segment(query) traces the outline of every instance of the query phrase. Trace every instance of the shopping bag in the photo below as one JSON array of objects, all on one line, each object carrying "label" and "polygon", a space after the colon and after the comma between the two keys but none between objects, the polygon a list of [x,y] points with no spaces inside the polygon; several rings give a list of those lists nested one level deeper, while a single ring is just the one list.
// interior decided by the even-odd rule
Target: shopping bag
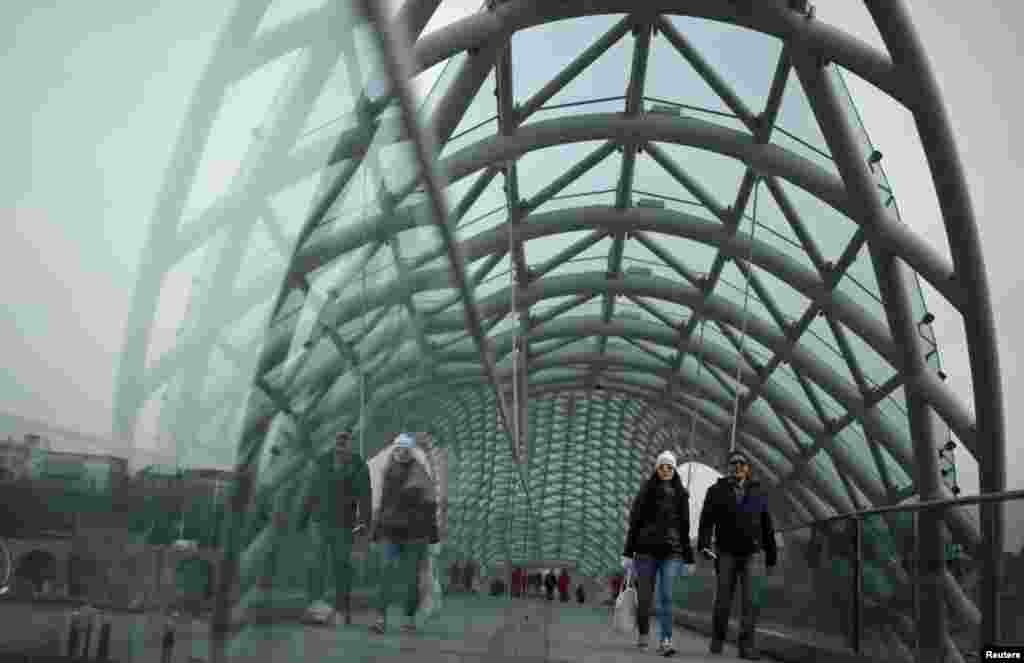
[{"label": "shopping bag", "polygon": [[636,590],[632,585],[630,576],[628,574],[623,588],[616,600],[612,620],[612,627],[614,631],[623,635],[631,635],[636,629],[636,618],[638,602]]},{"label": "shopping bag", "polygon": [[443,601],[441,585],[437,576],[435,558],[431,555],[419,565],[417,576],[419,601],[416,615],[420,622],[428,620],[441,610]]}]

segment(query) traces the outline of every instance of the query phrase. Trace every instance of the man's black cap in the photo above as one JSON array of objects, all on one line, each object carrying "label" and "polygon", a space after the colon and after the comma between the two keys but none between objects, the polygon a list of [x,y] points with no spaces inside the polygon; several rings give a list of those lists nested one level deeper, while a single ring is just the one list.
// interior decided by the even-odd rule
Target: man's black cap
[{"label": "man's black cap", "polygon": [[750,460],[744,452],[736,450],[737,451],[733,451],[729,454],[728,461],[731,465],[734,462],[738,461],[748,465],[750,464]]}]

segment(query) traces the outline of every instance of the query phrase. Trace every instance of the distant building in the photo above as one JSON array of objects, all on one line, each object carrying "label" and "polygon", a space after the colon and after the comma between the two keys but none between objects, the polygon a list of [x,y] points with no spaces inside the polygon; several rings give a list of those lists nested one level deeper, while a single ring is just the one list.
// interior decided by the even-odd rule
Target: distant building
[{"label": "distant building", "polygon": [[120,486],[127,476],[127,460],[108,455],[55,451],[47,451],[36,455],[30,468],[29,476],[34,479],[51,480],[58,480],[70,490],[97,493],[108,493]]},{"label": "distant building", "polygon": [[18,440],[11,436],[4,440],[0,440],[0,480],[22,479],[30,477],[32,465],[40,454],[47,452],[50,448],[49,440],[37,434],[25,434],[22,439]]}]

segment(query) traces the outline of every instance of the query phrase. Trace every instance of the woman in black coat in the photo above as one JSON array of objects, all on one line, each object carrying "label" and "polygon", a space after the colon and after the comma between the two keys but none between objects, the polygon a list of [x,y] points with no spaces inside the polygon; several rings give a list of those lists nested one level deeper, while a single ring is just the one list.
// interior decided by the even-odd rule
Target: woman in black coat
[{"label": "woman in black coat", "polygon": [[657,610],[659,637],[658,654],[669,655],[675,651],[672,645],[672,579],[687,572],[687,565],[694,562],[690,536],[689,496],[679,477],[675,455],[667,451],[658,456],[654,472],[642,486],[632,505],[626,542],[623,554],[623,565],[627,571],[632,570],[637,580],[638,598],[637,623],[639,634],[638,647],[645,650],[648,645],[649,623],[656,582],[658,590]]}]

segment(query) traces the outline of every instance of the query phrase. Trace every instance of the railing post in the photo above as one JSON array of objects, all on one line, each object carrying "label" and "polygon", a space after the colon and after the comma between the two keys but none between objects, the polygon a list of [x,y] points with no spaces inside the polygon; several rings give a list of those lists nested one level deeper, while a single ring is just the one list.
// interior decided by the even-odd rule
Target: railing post
[{"label": "railing post", "polygon": [[922,663],[921,652],[920,602],[920,568],[919,519],[920,512],[913,511],[913,547],[911,564],[912,578],[913,618],[915,641],[915,663]]},{"label": "railing post", "polygon": [[853,599],[854,603],[852,633],[852,648],[854,652],[861,653],[863,622],[863,518],[857,514],[853,518],[854,524],[854,546]]}]

